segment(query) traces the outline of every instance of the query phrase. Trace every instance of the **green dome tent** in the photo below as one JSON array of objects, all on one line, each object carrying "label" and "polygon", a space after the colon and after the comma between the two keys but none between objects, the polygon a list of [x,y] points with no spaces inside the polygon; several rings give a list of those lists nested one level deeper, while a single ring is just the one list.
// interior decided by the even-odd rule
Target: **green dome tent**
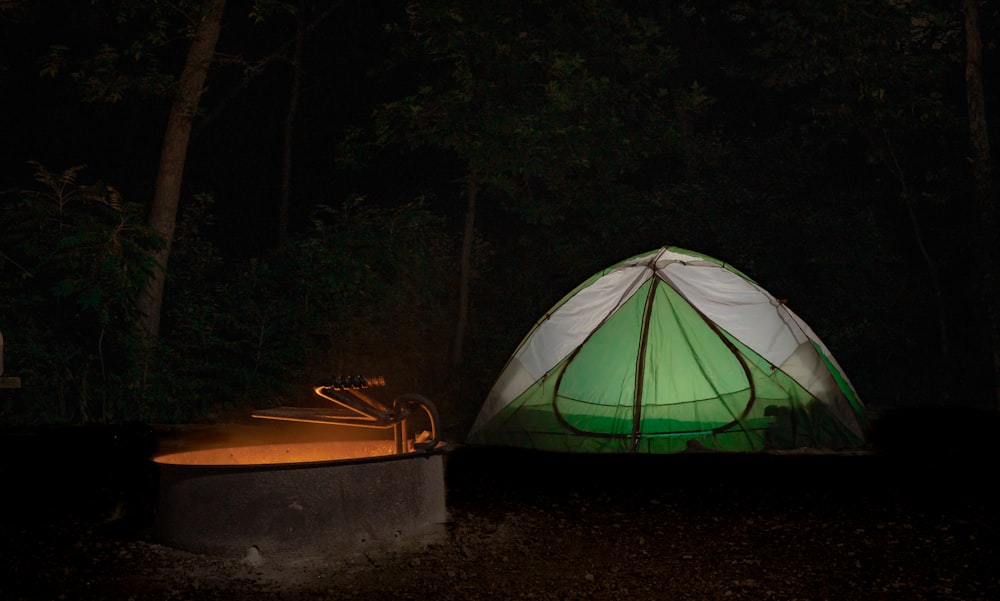
[{"label": "green dome tent", "polygon": [[558,302],[528,333],[509,360],[484,403],[467,437],[468,444],[516,447],[552,451],[600,453],[634,452],[672,453],[694,448],[727,451],[809,448],[844,450],[861,447],[865,440],[865,408],[832,354],[805,322],[746,275],[715,258],[673,247],[665,247],[630,258],[595,274]]}]

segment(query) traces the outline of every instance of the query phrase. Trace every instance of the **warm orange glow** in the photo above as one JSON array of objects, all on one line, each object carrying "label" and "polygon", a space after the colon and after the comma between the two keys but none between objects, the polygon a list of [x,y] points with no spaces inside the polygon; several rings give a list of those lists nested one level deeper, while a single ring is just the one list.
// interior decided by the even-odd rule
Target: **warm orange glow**
[{"label": "warm orange glow", "polygon": [[395,454],[395,443],[391,440],[359,440],[357,441],[321,441],[265,444],[202,449],[176,452],[158,456],[153,460],[162,464],[220,466],[259,465],[284,464],[306,462],[318,462],[386,456]]}]

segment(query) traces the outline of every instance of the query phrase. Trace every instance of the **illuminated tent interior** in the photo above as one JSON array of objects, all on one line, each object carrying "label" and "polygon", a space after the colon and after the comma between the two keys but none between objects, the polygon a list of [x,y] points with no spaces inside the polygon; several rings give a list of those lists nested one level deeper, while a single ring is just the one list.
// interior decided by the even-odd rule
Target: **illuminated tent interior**
[{"label": "illuminated tent interior", "polygon": [[863,403],[828,348],[800,317],[747,276],[716,258],[674,247],[665,247],[627,259],[595,274],[563,298],[538,321],[513,353],[486,399],[467,437],[468,444],[586,453],[673,453],[693,449],[743,452],[808,448],[834,450],[856,449],[865,443],[866,421]]}]

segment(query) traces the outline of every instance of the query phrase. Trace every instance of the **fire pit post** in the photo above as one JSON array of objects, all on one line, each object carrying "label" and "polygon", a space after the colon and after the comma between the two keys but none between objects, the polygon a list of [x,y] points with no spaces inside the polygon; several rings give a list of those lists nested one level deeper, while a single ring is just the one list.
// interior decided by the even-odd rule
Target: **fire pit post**
[{"label": "fire pit post", "polygon": [[0,388],[20,388],[21,384],[20,378],[15,376],[3,376],[4,368],[3,360],[4,352],[4,344],[2,332],[0,332]]}]

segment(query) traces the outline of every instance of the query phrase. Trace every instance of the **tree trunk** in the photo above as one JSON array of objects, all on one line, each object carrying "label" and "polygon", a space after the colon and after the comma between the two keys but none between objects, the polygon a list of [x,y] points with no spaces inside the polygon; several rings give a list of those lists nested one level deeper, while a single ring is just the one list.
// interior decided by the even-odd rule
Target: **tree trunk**
[{"label": "tree trunk", "polygon": [[478,186],[477,173],[473,170],[469,175],[466,192],[467,200],[467,208],[462,242],[458,310],[454,342],[452,352],[452,366],[458,366],[463,362],[464,342],[468,320],[472,265],[472,255]]},{"label": "tree trunk", "polygon": [[973,152],[972,163],[975,188],[975,215],[978,226],[979,256],[979,272],[982,278],[981,294],[986,307],[986,318],[992,362],[993,403],[1000,410],[1000,306],[1000,286],[997,275],[997,262],[998,258],[996,222],[990,151],[985,105],[982,66],[982,49],[979,22],[978,0],[964,0],[967,50],[966,75],[968,115],[971,145]]},{"label": "tree trunk", "polygon": [[145,333],[152,341],[158,337],[168,261],[175,228],[183,176],[193,121],[219,36],[225,0],[210,0],[196,25],[192,41],[178,83],[177,95],[172,104],[165,130],[154,194],[149,215],[149,225],[163,238],[164,244],[154,257],[156,263],[153,276],[137,301]]},{"label": "tree trunk", "polygon": [[284,245],[287,241],[289,233],[289,216],[291,200],[291,182],[294,129],[295,118],[301,89],[301,65],[304,42],[306,34],[305,20],[300,11],[297,17],[297,23],[296,36],[292,60],[292,79],[288,107],[284,127],[282,176],[279,206],[278,233],[279,244]]},{"label": "tree trunk", "polygon": [[[873,138],[869,137],[872,150],[882,155],[888,169],[898,181],[900,189],[900,198],[914,237],[914,241],[927,269],[929,283],[937,312],[940,354],[946,365],[954,365],[954,359],[952,354],[944,294],[939,271],[925,242],[925,237],[913,206],[912,195],[906,175],[897,155],[895,148],[887,132],[883,132],[883,141],[880,146]],[[952,402],[952,392],[947,382],[939,383],[936,395],[940,405],[947,406]]]}]

